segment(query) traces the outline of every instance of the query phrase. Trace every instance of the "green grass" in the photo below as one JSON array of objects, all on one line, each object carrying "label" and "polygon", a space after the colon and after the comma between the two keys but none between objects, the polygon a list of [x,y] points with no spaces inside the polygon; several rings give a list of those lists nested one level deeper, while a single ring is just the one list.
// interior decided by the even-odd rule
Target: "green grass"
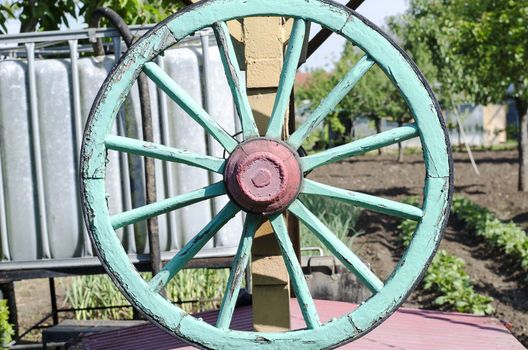
[{"label": "green grass", "polygon": [[[307,208],[311,211],[341,240],[351,248],[353,241],[358,232],[354,229],[362,209],[343,202],[324,197],[301,195],[300,199]],[[301,243],[301,247],[318,247],[322,248],[325,255],[331,255],[328,250],[307,227],[301,223],[300,227]],[[305,253],[309,256],[309,251]]]},{"label": "green grass", "polygon": [[[168,299],[176,303],[181,303],[179,307],[188,312],[196,312],[218,308],[226,285],[229,273],[228,269],[187,269],[179,272],[167,286],[166,293]],[[65,302],[73,308],[91,308],[130,305],[107,275],[89,275],[85,276],[74,277],[72,282],[67,288]],[[96,319],[132,319],[132,311],[131,307],[94,310],[81,310],[75,312],[75,318],[79,320]],[[150,279],[150,273],[144,273],[143,278]]]}]

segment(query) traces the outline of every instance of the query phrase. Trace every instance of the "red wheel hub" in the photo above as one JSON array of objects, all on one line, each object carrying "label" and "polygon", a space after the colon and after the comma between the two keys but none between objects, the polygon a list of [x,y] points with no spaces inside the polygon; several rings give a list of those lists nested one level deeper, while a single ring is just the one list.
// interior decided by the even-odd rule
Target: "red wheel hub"
[{"label": "red wheel hub", "polygon": [[241,144],[234,150],[227,162],[224,175],[229,196],[241,207],[248,212],[259,214],[268,215],[284,210],[296,197],[299,192],[302,180],[302,173],[296,153],[291,148],[281,141],[261,138],[257,138]]}]

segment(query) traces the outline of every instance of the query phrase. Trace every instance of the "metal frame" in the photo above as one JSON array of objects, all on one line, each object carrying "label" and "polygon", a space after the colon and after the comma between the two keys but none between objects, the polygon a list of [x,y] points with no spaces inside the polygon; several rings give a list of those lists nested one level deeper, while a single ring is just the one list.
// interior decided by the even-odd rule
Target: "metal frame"
[{"label": "metal frame", "polygon": [[[0,43],[8,45],[0,48],[0,55],[8,57],[26,55],[29,65],[28,72],[31,119],[33,126],[33,135],[37,137],[33,143],[33,151],[37,161],[41,164],[38,137],[38,117],[34,63],[36,56],[60,53],[68,55],[71,61],[72,114],[78,149],[74,149],[74,159],[79,162],[79,157],[83,126],[81,114],[78,66],[78,57],[81,52],[93,52],[92,44],[103,38],[111,38],[114,52],[117,57],[121,55],[121,43],[119,30],[111,28],[87,28],[89,29],[51,31],[0,35]],[[3,271],[0,272],[0,280],[7,281],[9,277],[18,280],[24,273],[15,273],[16,269],[34,271],[40,267],[46,270],[54,266],[62,271],[66,265],[71,265],[73,275],[80,264],[93,265],[83,258],[79,261],[59,261],[55,259],[50,261],[27,262],[0,262]],[[0,238],[2,249],[1,255],[10,260],[7,240],[7,228],[5,220],[5,211],[3,186],[0,186]],[[308,46],[308,57],[327,39],[332,32],[327,29],[322,29],[310,42]],[[212,33],[209,31],[197,33],[201,41],[204,60],[204,71],[207,71],[208,51],[209,40]],[[44,209],[43,200],[42,168],[38,165],[35,170],[39,207]],[[135,37],[143,35],[156,25],[133,25],[128,27]],[[164,167],[165,178],[168,180],[166,184],[168,193],[174,193],[173,172],[171,167]],[[158,94],[161,119],[165,124],[167,120],[165,107],[166,95]],[[42,228],[41,241],[45,243],[47,235],[45,213],[41,213],[40,218],[40,224]],[[162,144],[168,144],[169,136],[168,124],[161,127]],[[91,244],[83,244],[84,256],[93,256]],[[174,228],[176,221],[173,213],[169,213],[169,221],[172,228],[170,232],[177,232]],[[352,0],[346,6],[356,9],[364,0]],[[81,223],[84,242],[89,242],[88,234],[85,226]],[[126,157],[121,157],[122,169],[128,168]],[[43,256],[50,257],[49,246],[44,246]],[[204,97],[204,105],[207,109],[209,96],[205,90]],[[125,207],[131,208],[131,199],[124,198]],[[67,42],[67,46],[60,48],[55,47],[62,42]],[[91,44],[79,45],[81,40],[88,40]],[[128,188],[128,176],[123,176],[126,188]],[[180,40],[178,44],[185,44],[190,37]],[[0,183],[2,183],[2,171],[0,162]],[[43,272],[42,278],[48,276],[50,272]],[[143,257],[138,257],[138,264],[143,261]],[[38,277],[33,271],[28,275]],[[208,84],[206,75],[203,84]],[[290,129],[294,129],[293,118]],[[162,61],[158,61],[163,70]],[[170,258],[163,254],[163,259]],[[81,215],[81,207],[78,214]],[[132,234],[127,236],[133,238]],[[56,261],[57,265],[51,262]]]},{"label": "metal frame", "polygon": [[[0,35],[0,42],[4,44],[38,43],[62,42],[70,40],[78,40],[87,39],[92,43],[101,38],[109,38],[120,37],[118,30],[110,28],[88,28],[90,29],[68,30],[63,30],[9,34]],[[152,23],[147,25],[132,25],[128,27],[133,31],[134,35],[142,35],[155,26]],[[2,50],[11,50],[14,48],[4,48]]]},{"label": "metal frame", "polygon": [[[77,149],[73,149],[75,162],[79,164],[79,157],[83,126],[81,114],[78,63],[79,52],[93,51],[92,45],[80,45],[80,41],[88,39],[91,43],[102,38],[112,38],[113,52],[119,57],[122,51],[122,43],[119,32],[115,29],[103,28],[91,28],[80,30],[55,31],[1,35],[0,42],[8,44],[24,44],[23,46],[5,47],[0,47],[0,55],[4,54],[7,57],[24,55],[28,61],[29,103],[32,127],[35,183],[40,215],[39,222],[39,240],[43,243],[42,254],[45,259],[26,262],[12,261],[1,261],[0,281],[19,280],[26,277],[35,278],[54,276],[54,271],[58,271],[57,276],[63,276],[66,271],[70,270],[72,274],[77,274],[83,264],[83,271],[101,271],[99,261],[95,258],[85,225],[81,221],[80,228],[83,232],[83,255],[86,257],[66,259],[46,259],[51,256],[47,237],[47,227],[46,227],[42,170],[42,161],[40,157],[38,102],[35,83],[35,59],[39,55],[55,54],[58,50],[55,46],[67,40],[67,45],[59,52],[68,53],[71,62],[72,115],[77,143]],[[7,231],[5,220],[5,212],[3,186],[0,186],[0,233],[0,238],[3,250],[2,255],[9,258]],[[184,45],[192,43],[202,46],[204,61],[208,61],[208,47],[203,46],[209,44],[208,38],[213,36],[212,31],[196,32],[195,37],[189,37],[179,43]],[[142,35],[155,25],[129,26],[134,36]],[[174,188],[172,172],[171,167],[165,167],[164,171],[168,182],[166,186]],[[148,259],[148,255],[139,255],[130,257],[138,266],[143,264]],[[162,121],[167,121],[167,114],[164,103],[160,103],[160,115]],[[169,138],[169,129],[162,129],[162,142],[166,143]],[[168,261],[174,254],[163,252],[161,256],[162,261]],[[123,198],[125,208],[131,208],[131,198]],[[128,169],[128,162],[126,157],[121,157],[123,169]],[[217,258],[209,258],[212,266],[216,266]],[[128,182],[130,178],[123,172],[123,181]],[[128,234],[131,240],[130,244],[135,245],[133,234]],[[159,93],[159,99],[163,101],[166,97]],[[170,223],[174,226],[176,221],[173,217]],[[82,210],[79,206],[79,216]],[[199,265],[204,265],[203,259]],[[204,67],[209,64],[204,62]],[[42,274],[37,274],[40,269]],[[122,191],[126,195],[128,191]],[[2,175],[0,170],[0,181]]]}]

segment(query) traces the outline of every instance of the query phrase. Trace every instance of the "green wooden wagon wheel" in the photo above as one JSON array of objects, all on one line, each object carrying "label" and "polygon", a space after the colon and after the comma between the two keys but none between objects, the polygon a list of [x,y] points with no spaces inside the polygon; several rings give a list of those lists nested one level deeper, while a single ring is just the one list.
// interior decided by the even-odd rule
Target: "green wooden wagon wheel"
[{"label": "green wooden wagon wheel", "polygon": [[[378,325],[400,305],[419,280],[437,248],[448,214],[452,189],[452,171],[449,142],[437,103],[425,80],[412,62],[390,39],[357,13],[335,3],[319,0],[209,0],[190,7],[168,18],[133,45],[105,81],[93,106],[85,131],[82,153],[82,193],[85,216],[93,242],[106,269],[128,299],[150,319],[167,331],[201,348],[329,348],[357,339]],[[233,331],[229,327],[244,269],[247,264],[256,227],[264,216],[271,221],[306,323],[306,329],[279,333],[266,333]],[[396,128],[312,155],[299,158],[296,152],[301,143],[374,64],[378,65],[400,90],[414,116],[414,124]],[[305,173],[318,167],[418,136],[422,145],[426,171],[423,203],[421,208],[369,195],[328,186],[304,178]],[[417,221],[417,229],[410,244],[390,277],[382,281],[308,210],[297,197],[299,193],[330,197],[385,214]],[[138,74],[143,71],[213,137],[223,146],[229,155],[226,160],[109,134],[115,117]],[[295,18],[272,116],[265,136],[259,137],[248,101],[225,21],[250,16],[279,16]],[[167,48],[187,36],[207,26],[214,29],[222,53],[222,60],[243,130],[244,141],[239,143],[223,129],[152,60]],[[195,166],[224,175],[224,180],[215,184],[122,213],[111,215],[108,210],[105,190],[106,154],[109,149]],[[321,103],[309,118],[284,142],[279,140],[308,20],[338,33],[363,50],[365,55]],[[240,210],[248,213],[216,325],[210,325],[189,315],[159,294],[159,290]],[[151,281],[145,281],[132,265],[115,232],[118,228],[219,195],[228,195],[231,200],[196,236],[177,253]],[[319,318],[287,233],[282,212],[292,212],[316,235],[327,248],[371,290],[372,296],[347,315],[323,324]]]}]

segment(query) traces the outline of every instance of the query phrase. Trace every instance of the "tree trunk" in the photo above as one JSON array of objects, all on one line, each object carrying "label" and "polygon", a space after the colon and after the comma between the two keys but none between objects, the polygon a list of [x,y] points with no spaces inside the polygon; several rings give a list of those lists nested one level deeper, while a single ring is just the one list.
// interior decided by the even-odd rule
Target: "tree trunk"
[{"label": "tree trunk", "polygon": [[459,126],[457,130],[458,142],[458,152],[463,152],[463,149],[461,136],[462,132],[460,126]]},{"label": "tree trunk", "polygon": [[32,32],[36,31],[37,23],[38,25],[38,20],[36,17],[32,16],[31,12],[29,9],[33,8],[35,5],[35,0],[29,0],[28,7],[29,8],[22,10],[29,12],[27,13],[28,17],[24,20],[21,20],[21,27],[20,32]]},{"label": "tree trunk", "polygon": [[[398,145],[398,160],[397,160],[400,164],[403,160],[403,150],[404,150],[401,142],[399,142]],[[402,120],[398,120],[398,127],[401,127],[403,125],[403,121]]]},{"label": "tree trunk", "polygon": [[516,102],[517,109],[519,114],[519,123],[518,146],[519,160],[518,183],[518,190],[522,192],[528,192],[528,117],[527,113],[528,105],[525,101],[518,100]]},{"label": "tree trunk", "polygon": [[[381,133],[381,118],[377,117],[375,119],[375,126],[376,132],[377,134]],[[380,148],[378,148],[378,155],[381,155],[382,153],[382,149]]]}]

